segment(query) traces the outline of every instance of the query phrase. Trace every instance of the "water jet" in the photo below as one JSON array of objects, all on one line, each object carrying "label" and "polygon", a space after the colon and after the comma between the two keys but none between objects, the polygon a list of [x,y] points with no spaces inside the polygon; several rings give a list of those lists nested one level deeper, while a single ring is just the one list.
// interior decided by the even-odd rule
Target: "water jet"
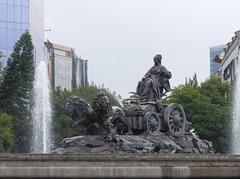
[{"label": "water jet", "polygon": [[32,152],[35,153],[49,153],[51,149],[52,144],[51,137],[51,120],[52,114],[51,116],[52,109],[51,111],[50,92],[50,82],[48,76],[47,65],[45,61],[41,61],[37,66],[35,71],[34,92],[34,104],[32,112],[33,135],[32,138]]}]

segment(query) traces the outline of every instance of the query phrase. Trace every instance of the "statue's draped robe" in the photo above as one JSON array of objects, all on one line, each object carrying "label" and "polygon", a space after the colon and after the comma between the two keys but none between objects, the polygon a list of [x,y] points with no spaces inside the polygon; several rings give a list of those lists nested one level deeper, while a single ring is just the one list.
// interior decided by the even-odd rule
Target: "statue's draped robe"
[{"label": "statue's draped robe", "polygon": [[150,101],[154,100],[161,99],[163,91],[167,92],[170,90],[170,86],[169,79],[172,77],[171,72],[168,71],[164,66],[160,65],[154,65],[145,75],[142,81],[139,82],[137,89],[137,94],[141,97],[141,101]]}]

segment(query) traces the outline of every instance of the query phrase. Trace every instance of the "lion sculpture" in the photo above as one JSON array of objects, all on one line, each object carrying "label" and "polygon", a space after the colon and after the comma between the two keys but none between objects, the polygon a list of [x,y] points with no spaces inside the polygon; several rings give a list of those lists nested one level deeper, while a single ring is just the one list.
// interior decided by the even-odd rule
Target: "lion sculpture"
[{"label": "lion sculpture", "polygon": [[124,115],[124,111],[120,108],[116,106],[112,106],[108,96],[105,92],[100,92],[95,96],[93,100],[92,105],[89,105],[85,100],[81,98],[76,96],[70,97],[67,101],[66,105],[66,109],[73,120],[73,127],[84,126],[88,135],[106,134],[113,133],[131,133],[130,129],[127,126],[129,125],[123,120],[125,113]]}]

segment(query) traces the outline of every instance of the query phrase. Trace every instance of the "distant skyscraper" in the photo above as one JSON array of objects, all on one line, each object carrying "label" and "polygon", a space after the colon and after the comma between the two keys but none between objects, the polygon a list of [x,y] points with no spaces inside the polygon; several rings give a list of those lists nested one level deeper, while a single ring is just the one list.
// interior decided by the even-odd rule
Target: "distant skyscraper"
[{"label": "distant skyscraper", "polygon": [[72,90],[70,89],[80,86],[87,86],[88,84],[88,74],[87,70],[88,66],[87,64],[88,60],[83,60],[80,58],[75,54],[75,50],[72,48],[56,44],[54,44],[48,41],[49,42],[45,42],[45,52],[46,58],[48,62],[49,75],[49,79],[51,79],[51,85],[53,89],[59,87],[62,89]]},{"label": "distant skyscraper", "polygon": [[224,48],[226,48],[226,45],[220,45],[218,46],[210,47],[210,75],[213,75],[217,73],[220,67],[220,63],[215,61],[214,60],[217,55],[220,55],[224,53]]},{"label": "distant skyscraper", "polygon": [[80,58],[79,61],[79,65],[80,73],[78,74],[81,80],[80,79],[80,84],[77,85],[82,86],[88,86],[88,61],[86,60],[84,60]]},{"label": "distant skyscraper", "polygon": [[54,84],[55,87],[60,87],[63,89],[65,89],[70,90],[72,87],[72,82],[73,78],[72,74],[73,60],[73,52],[74,52],[72,48],[66,47],[61,45],[53,44],[55,61],[55,65],[54,63],[55,69],[55,73],[53,74],[55,79]]},{"label": "distant skyscraper", "polygon": [[0,0],[0,51],[2,51],[5,57],[1,61],[4,67],[13,50],[14,45],[19,39],[22,34],[28,30],[32,36],[32,39],[34,47],[34,56],[36,63],[44,58],[44,18],[44,0]]}]

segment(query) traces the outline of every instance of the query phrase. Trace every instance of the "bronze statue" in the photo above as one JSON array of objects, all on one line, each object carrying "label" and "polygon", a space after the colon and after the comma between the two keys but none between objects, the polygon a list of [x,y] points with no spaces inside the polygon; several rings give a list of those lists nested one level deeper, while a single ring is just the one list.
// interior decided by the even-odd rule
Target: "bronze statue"
[{"label": "bronze statue", "polygon": [[[67,102],[65,107],[73,121],[73,127],[83,126],[86,130],[86,133],[89,135],[103,134],[118,133],[122,134],[125,133],[131,133],[131,130],[126,126],[128,126],[123,119],[124,113],[122,109],[116,106],[112,106],[109,98],[107,94],[103,92],[99,92],[94,98],[92,104],[93,105],[90,105],[83,99],[79,97],[75,96],[70,97]],[[117,124],[118,128],[115,128]]]},{"label": "bronze statue", "polygon": [[73,126],[75,127],[82,126],[86,131],[87,135],[63,140],[60,146],[67,146],[69,150],[61,148],[60,151],[72,152],[74,150],[81,153],[88,151],[100,153],[101,152],[112,152],[141,153],[170,153],[212,153],[212,143],[205,140],[200,140],[191,133],[191,123],[188,122],[183,108],[180,104],[175,103],[169,104],[164,104],[161,97],[170,90],[169,78],[173,75],[161,64],[162,56],[157,54],[154,58],[154,66],[147,72],[139,83],[137,89],[137,94],[135,98],[131,98],[125,102],[122,108],[111,105],[110,97],[105,93],[101,92],[97,94],[93,100],[92,105],[90,105],[81,98],[76,96],[69,98],[66,104],[66,108],[73,120]]},{"label": "bronze statue", "polygon": [[156,100],[160,100],[162,96],[166,93],[170,91],[170,86],[169,79],[172,77],[171,72],[169,72],[161,63],[162,57],[161,55],[157,55],[153,58],[154,62],[154,66],[145,74],[143,78],[139,83],[137,89],[137,93],[140,97],[142,102],[144,102]]},{"label": "bronze statue", "polygon": [[143,79],[139,83],[137,89],[137,93],[140,97],[140,103],[133,104],[129,106],[125,106],[121,108],[112,105],[107,94],[101,92],[96,95],[91,106],[82,99],[78,97],[72,97],[67,101],[66,107],[74,121],[73,126],[77,127],[81,125],[87,130],[87,134],[93,135],[100,134],[119,134],[123,135],[128,134],[140,134],[146,131],[150,133],[166,132],[169,131],[172,135],[177,136],[183,135],[185,131],[186,121],[185,112],[180,104],[173,104],[167,105],[162,103],[162,96],[170,90],[169,78],[171,78],[171,74],[161,63],[162,58],[161,55],[157,55],[153,58],[155,65],[144,75]]}]

